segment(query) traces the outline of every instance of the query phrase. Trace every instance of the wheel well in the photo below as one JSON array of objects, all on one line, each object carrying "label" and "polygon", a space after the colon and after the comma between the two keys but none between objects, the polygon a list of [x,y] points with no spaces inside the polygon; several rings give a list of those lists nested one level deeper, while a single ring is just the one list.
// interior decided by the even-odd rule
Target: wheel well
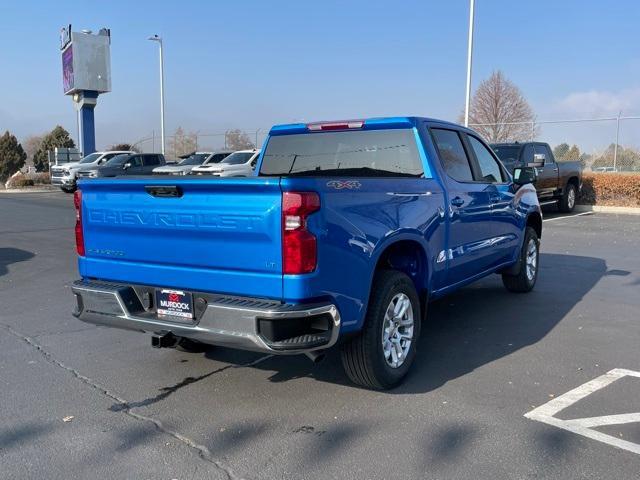
[{"label": "wheel well", "polygon": [[541,216],[538,212],[534,212],[527,217],[527,221],[526,225],[531,227],[535,230],[538,237],[540,240],[542,233],[542,220]]},{"label": "wheel well", "polygon": [[579,185],[579,181],[577,177],[573,176],[575,177],[570,177],[568,181],[567,180],[567,185],[569,184],[573,184],[576,188],[577,189]]},{"label": "wheel well", "polygon": [[392,244],[385,249],[380,256],[376,264],[376,271],[383,269],[393,269],[403,272],[411,278],[420,297],[423,298],[427,292],[427,284],[426,280],[427,268],[427,264],[426,255],[423,247],[418,242],[411,240],[402,240]]}]

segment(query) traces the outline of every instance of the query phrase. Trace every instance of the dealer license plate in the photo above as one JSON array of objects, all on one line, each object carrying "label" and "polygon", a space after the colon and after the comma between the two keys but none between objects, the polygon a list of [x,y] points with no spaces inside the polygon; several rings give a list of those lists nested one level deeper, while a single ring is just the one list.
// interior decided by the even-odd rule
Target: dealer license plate
[{"label": "dealer license plate", "polygon": [[179,317],[183,319],[193,319],[193,305],[191,293],[178,290],[168,289],[156,289],[156,311],[159,316],[168,316]]}]

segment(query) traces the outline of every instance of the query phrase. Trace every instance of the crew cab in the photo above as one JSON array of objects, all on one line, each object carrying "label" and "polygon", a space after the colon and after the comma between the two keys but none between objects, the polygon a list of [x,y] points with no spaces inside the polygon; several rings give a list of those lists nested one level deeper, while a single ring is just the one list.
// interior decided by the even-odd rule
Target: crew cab
[{"label": "crew cab", "polygon": [[506,167],[512,172],[514,168],[527,165],[537,167],[537,177],[536,188],[541,205],[557,204],[559,210],[567,213],[573,211],[579,194],[582,188],[582,167],[580,161],[556,161],[549,144],[540,142],[528,142],[524,143],[498,143],[490,145]]},{"label": "crew cab", "polygon": [[210,163],[195,167],[191,171],[192,174],[201,175],[212,175],[222,177],[244,177],[253,175],[254,171],[260,152],[257,148],[250,150],[244,150],[236,151],[218,163]]},{"label": "crew cab", "polygon": [[135,153],[133,154],[123,154],[115,156],[102,165],[94,165],[89,168],[83,168],[79,170],[77,175],[79,179],[103,177],[113,177],[125,175],[129,176],[136,175],[148,175],[157,167],[166,164],[164,155],[160,154],[142,153]]},{"label": "crew cab", "polygon": [[77,301],[73,314],[82,321],[151,334],[152,346],[198,350],[204,343],[282,355],[304,354],[318,360],[326,349],[339,344],[344,369],[352,382],[373,389],[385,389],[400,384],[414,360],[427,303],[487,275],[499,273],[507,290],[528,293],[536,284],[542,217],[534,186],[535,170],[531,167],[516,168],[512,177],[484,141],[473,131],[449,122],[415,117],[396,117],[361,120],[273,126],[257,163],[257,176],[242,178],[212,178],[207,176],[104,178],[81,182],[74,198],[77,211],[76,240],[80,277],[71,287]]},{"label": "crew cab", "polygon": [[73,193],[76,188],[77,173],[81,170],[88,169],[101,165],[115,156],[123,154],[132,154],[132,151],[105,151],[101,152],[94,152],[84,157],[79,161],[51,167],[51,181],[52,185],[60,186],[61,190],[67,193]]}]

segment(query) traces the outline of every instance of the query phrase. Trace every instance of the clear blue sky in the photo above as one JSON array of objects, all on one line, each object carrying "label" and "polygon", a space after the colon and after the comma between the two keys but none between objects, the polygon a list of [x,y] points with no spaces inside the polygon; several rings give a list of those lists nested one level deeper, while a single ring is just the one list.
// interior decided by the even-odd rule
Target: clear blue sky
[{"label": "clear blue sky", "polygon": [[[468,0],[372,1],[178,1],[27,2],[0,0],[0,130],[9,129],[21,138],[50,129],[58,122],[76,134],[75,115],[71,100],[63,95],[58,33],[61,26],[72,22],[74,30],[112,28],[112,92],[100,97],[96,113],[98,148],[117,141],[134,141],[159,128],[157,46],[145,39],[156,32],[165,38],[167,132],[181,125],[188,131],[213,132],[236,127],[249,130],[282,122],[404,114],[424,115],[454,120],[462,109],[464,97],[468,8]],[[610,115],[623,108],[625,114],[640,114],[640,4],[637,0],[597,1],[537,1],[476,0],[476,28],[473,85],[499,68],[523,90],[540,120]],[[597,139],[585,129],[567,129],[568,141],[611,143],[610,135]],[[552,143],[563,136],[551,129],[543,131]],[[621,139],[632,140],[630,121]]]}]

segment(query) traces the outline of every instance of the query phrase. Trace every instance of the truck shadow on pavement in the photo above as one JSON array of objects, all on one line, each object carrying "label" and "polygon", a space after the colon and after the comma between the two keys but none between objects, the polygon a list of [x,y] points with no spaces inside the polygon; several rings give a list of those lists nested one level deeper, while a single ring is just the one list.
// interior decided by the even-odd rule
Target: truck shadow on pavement
[{"label": "truck shadow on pavement", "polygon": [[28,423],[26,424],[18,425],[11,427],[0,429],[0,452],[6,452],[12,449],[18,449],[24,446],[25,443],[33,441],[36,438],[50,433],[54,430],[54,426],[50,423]]},{"label": "truck shadow on pavement", "polygon": [[7,248],[0,248],[0,276],[3,276],[7,274],[9,265],[20,262],[26,261],[34,257],[34,253],[24,250],[16,248],[9,247]]},{"label": "truck shadow on pavement", "polygon": [[[512,294],[503,287],[499,276],[493,275],[430,304],[426,320],[423,324],[417,357],[409,375],[402,385],[385,393],[394,394],[429,392],[484,365],[511,354],[544,338],[598,282],[604,276],[608,274],[605,261],[599,258],[554,254],[541,254],[540,263],[541,269],[535,290],[527,294]],[[320,381],[353,386],[341,369],[338,349],[333,349],[322,364],[313,365],[302,357],[297,362],[283,357],[275,357],[252,367],[273,371],[270,381],[281,382],[303,377],[311,377]]]}]

